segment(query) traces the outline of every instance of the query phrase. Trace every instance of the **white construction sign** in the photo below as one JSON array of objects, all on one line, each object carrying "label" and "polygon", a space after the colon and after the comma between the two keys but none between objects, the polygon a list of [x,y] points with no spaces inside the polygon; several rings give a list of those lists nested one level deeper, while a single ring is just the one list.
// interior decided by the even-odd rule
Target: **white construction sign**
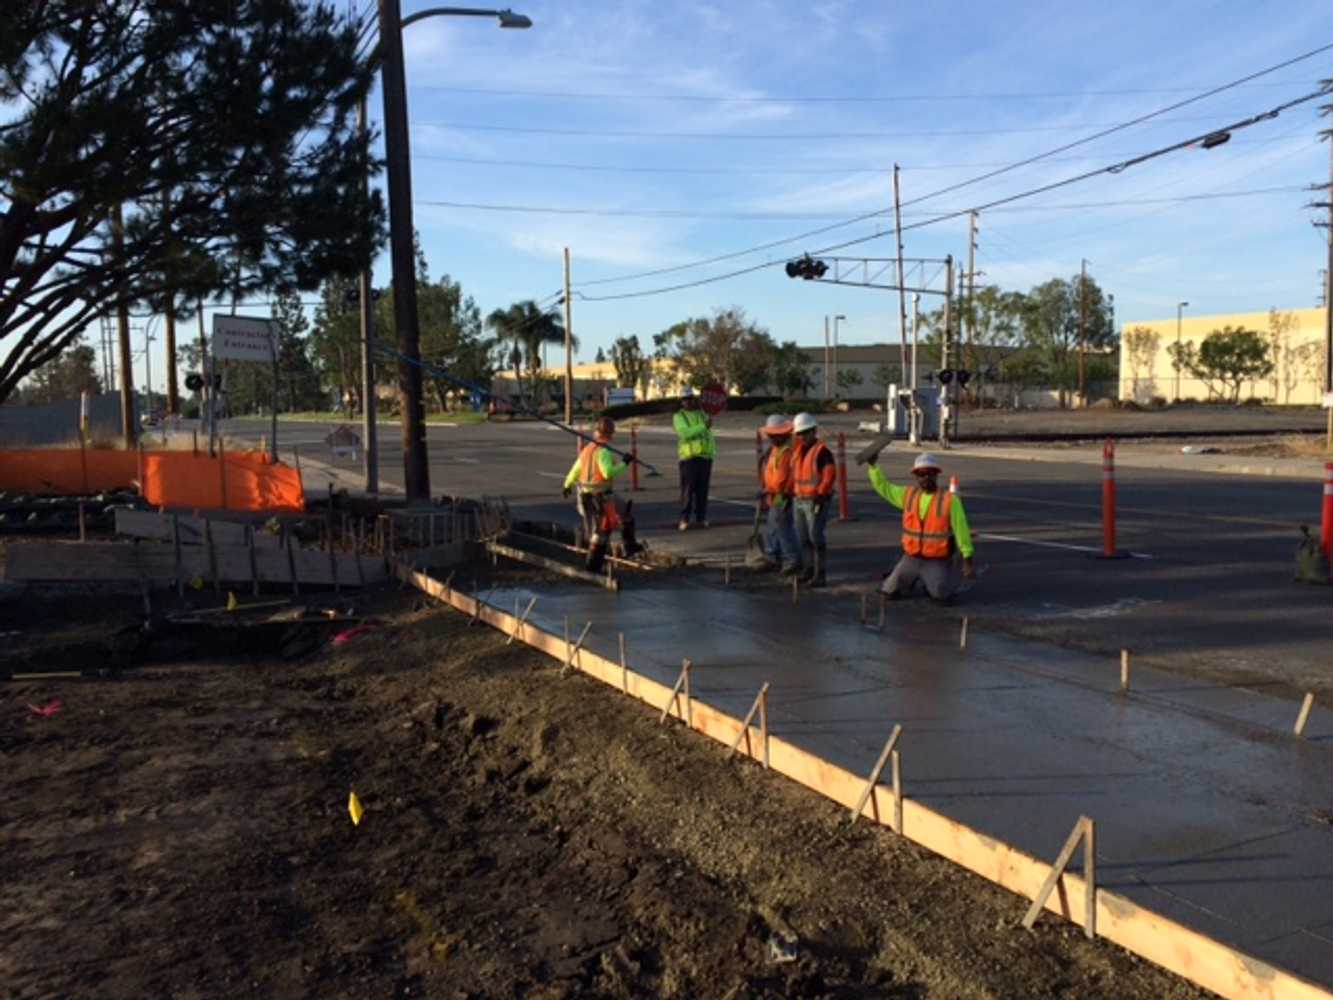
[{"label": "white construction sign", "polygon": [[214,313],[213,321],[212,353],[216,359],[273,363],[275,355],[271,320],[264,318],[233,316]]}]

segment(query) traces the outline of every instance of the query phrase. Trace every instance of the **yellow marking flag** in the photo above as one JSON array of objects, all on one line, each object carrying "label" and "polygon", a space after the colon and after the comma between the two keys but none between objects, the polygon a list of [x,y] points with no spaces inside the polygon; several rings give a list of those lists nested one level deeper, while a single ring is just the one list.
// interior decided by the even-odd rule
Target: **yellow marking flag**
[{"label": "yellow marking flag", "polygon": [[228,594],[228,599],[226,609],[229,613],[237,610],[239,606],[234,593],[229,591]]},{"label": "yellow marking flag", "polygon": [[351,791],[349,794],[348,805],[348,811],[351,819],[354,825],[359,825],[364,814],[363,808],[355,792]]}]

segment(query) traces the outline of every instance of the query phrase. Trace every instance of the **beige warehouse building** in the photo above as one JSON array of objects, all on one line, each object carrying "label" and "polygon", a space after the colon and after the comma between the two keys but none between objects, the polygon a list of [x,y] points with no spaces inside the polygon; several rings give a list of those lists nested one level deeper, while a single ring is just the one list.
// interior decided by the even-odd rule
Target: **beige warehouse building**
[{"label": "beige warehouse building", "polygon": [[1325,308],[1190,316],[1186,311],[1183,317],[1125,323],[1121,330],[1119,398],[1146,404],[1159,397],[1169,402],[1181,400],[1206,400],[1218,393],[1219,386],[1174,368],[1170,348],[1177,343],[1193,343],[1196,349],[1210,333],[1229,326],[1255,331],[1269,344],[1269,357],[1275,364],[1271,376],[1243,384],[1240,399],[1257,398],[1270,403],[1301,405],[1319,404],[1323,399],[1325,371]]}]

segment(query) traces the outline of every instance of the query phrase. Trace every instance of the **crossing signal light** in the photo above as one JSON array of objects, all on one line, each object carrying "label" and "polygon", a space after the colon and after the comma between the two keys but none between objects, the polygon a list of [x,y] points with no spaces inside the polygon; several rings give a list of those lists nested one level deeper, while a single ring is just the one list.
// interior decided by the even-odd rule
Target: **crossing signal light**
[{"label": "crossing signal light", "polygon": [[960,386],[966,386],[970,379],[971,379],[972,373],[965,369],[961,369],[956,372],[957,379]]},{"label": "crossing signal light", "polygon": [[204,379],[199,373],[190,373],[186,375],[185,383],[186,387],[189,391],[196,392],[201,390],[204,385]]},{"label": "crossing signal light", "polygon": [[938,372],[938,374],[941,384],[946,386],[950,384],[954,377],[954,371],[950,369],[943,369]]},{"label": "crossing signal light", "polygon": [[821,260],[815,260],[805,254],[800,258],[786,262],[785,270],[788,277],[793,279],[799,277],[805,280],[821,279],[828,271],[828,265]]}]

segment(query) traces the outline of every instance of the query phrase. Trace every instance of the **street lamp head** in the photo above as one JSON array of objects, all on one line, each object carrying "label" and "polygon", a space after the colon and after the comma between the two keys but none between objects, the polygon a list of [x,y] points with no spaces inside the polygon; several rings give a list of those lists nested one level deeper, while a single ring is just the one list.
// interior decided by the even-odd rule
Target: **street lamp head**
[{"label": "street lamp head", "polygon": [[1191,304],[1187,301],[1183,301],[1178,304],[1178,308],[1182,309],[1187,307]]},{"label": "street lamp head", "polygon": [[834,316],[835,320],[846,321],[847,317],[842,314]]},{"label": "street lamp head", "polygon": [[532,22],[530,18],[525,15],[514,13],[512,10],[507,9],[496,12],[499,20],[499,26],[503,28],[526,29],[532,27]]}]

